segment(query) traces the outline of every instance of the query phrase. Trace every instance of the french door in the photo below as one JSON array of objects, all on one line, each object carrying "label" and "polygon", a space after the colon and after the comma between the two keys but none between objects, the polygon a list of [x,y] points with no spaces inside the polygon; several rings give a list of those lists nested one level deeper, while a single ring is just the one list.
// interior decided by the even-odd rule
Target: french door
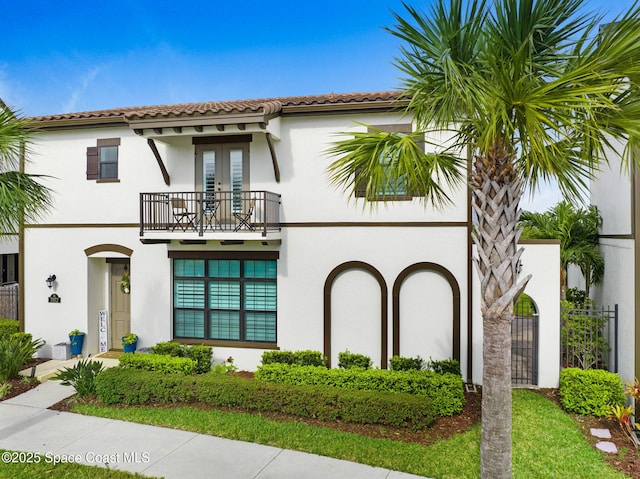
[{"label": "french door", "polygon": [[216,209],[216,216],[218,221],[225,221],[231,218],[232,214],[243,210],[242,191],[249,190],[249,149],[247,143],[224,143],[220,144],[196,144],[196,189],[205,193],[204,198],[204,208],[210,210]]}]

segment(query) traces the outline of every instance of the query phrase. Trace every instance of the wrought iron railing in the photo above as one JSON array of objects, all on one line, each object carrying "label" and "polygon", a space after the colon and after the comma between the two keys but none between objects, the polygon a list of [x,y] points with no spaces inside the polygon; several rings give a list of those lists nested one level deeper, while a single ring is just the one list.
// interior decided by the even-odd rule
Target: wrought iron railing
[{"label": "wrought iron railing", "polygon": [[261,232],[265,237],[268,232],[280,231],[279,211],[280,207],[280,194],[264,191],[216,191],[214,192],[178,192],[140,193],[140,235],[143,236],[145,232],[155,232],[164,231],[180,233],[187,232],[196,232],[201,236],[208,232]]},{"label": "wrought iron railing", "polygon": [[612,308],[571,308],[565,307],[561,308],[561,368],[574,367],[582,369],[607,369],[613,372],[618,372],[618,343],[617,339],[618,323],[618,304]]}]

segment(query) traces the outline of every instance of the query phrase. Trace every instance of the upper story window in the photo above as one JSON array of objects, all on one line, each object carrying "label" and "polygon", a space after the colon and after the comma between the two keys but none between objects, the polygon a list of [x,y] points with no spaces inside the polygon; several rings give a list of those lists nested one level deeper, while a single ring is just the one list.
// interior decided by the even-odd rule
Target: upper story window
[{"label": "upper story window", "polygon": [[[386,184],[377,191],[371,196],[366,199],[370,201],[387,200],[411,200],[412,198],[409,192],[405,181],[401,178],[389,178]],[[376,129],[391,133],[410,133],[412,129],[410,124],[398,124],[394,125],[386,125],[376,126]],[[356,197],[365,197],[366,193],[366,184],[362,184],[357,188],[355,193]],[[386,170],[391,160],[383,156],[379,157],[379,162]]]},{"label": "upper story window", "polygon": [[118,158],[119,154],[120,138],[112,138],[108,139],[97,139],[97,146],[87,148],[87,180],[100,180],[111,181],[118,180]]}]

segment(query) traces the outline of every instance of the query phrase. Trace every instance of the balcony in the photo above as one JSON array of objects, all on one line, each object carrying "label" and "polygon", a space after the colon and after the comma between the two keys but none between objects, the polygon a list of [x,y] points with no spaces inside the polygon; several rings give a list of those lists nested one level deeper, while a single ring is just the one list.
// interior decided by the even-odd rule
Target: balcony
[{"label": "balcony", "polygon": [[184,241],[213,239],[228,240],[237,240],[270,238],[279,239],[280,226],[279,213],[281,195],[266,191],[216,191],[214,192],[178,192],[140,193],[140,235],[143,241],[165,241],[175,239]]}]

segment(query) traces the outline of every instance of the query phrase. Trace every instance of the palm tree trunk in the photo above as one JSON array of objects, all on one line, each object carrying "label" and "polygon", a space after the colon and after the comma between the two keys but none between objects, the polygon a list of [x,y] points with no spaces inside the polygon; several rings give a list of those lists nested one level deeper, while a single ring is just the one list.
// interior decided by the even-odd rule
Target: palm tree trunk
[{"label": "palm tree trunk", "polygon": [[482,411],[481,477],[488,479],[510,479],[511,475],[511,324],[514,304],[530,277],[517,284],[518,261],[524,249],[517,247],[518,238],[517,223],[520,212],[518,207],[522,191],[522,182],[518,179],[513,163],[513,154],[502,144],[496,144],[482,157],[476,157],[470,181],[474,209],[478,217],[474,238],[478,249],[477,267],[481,285],[481,307],[483,318],[483,386]]}]

